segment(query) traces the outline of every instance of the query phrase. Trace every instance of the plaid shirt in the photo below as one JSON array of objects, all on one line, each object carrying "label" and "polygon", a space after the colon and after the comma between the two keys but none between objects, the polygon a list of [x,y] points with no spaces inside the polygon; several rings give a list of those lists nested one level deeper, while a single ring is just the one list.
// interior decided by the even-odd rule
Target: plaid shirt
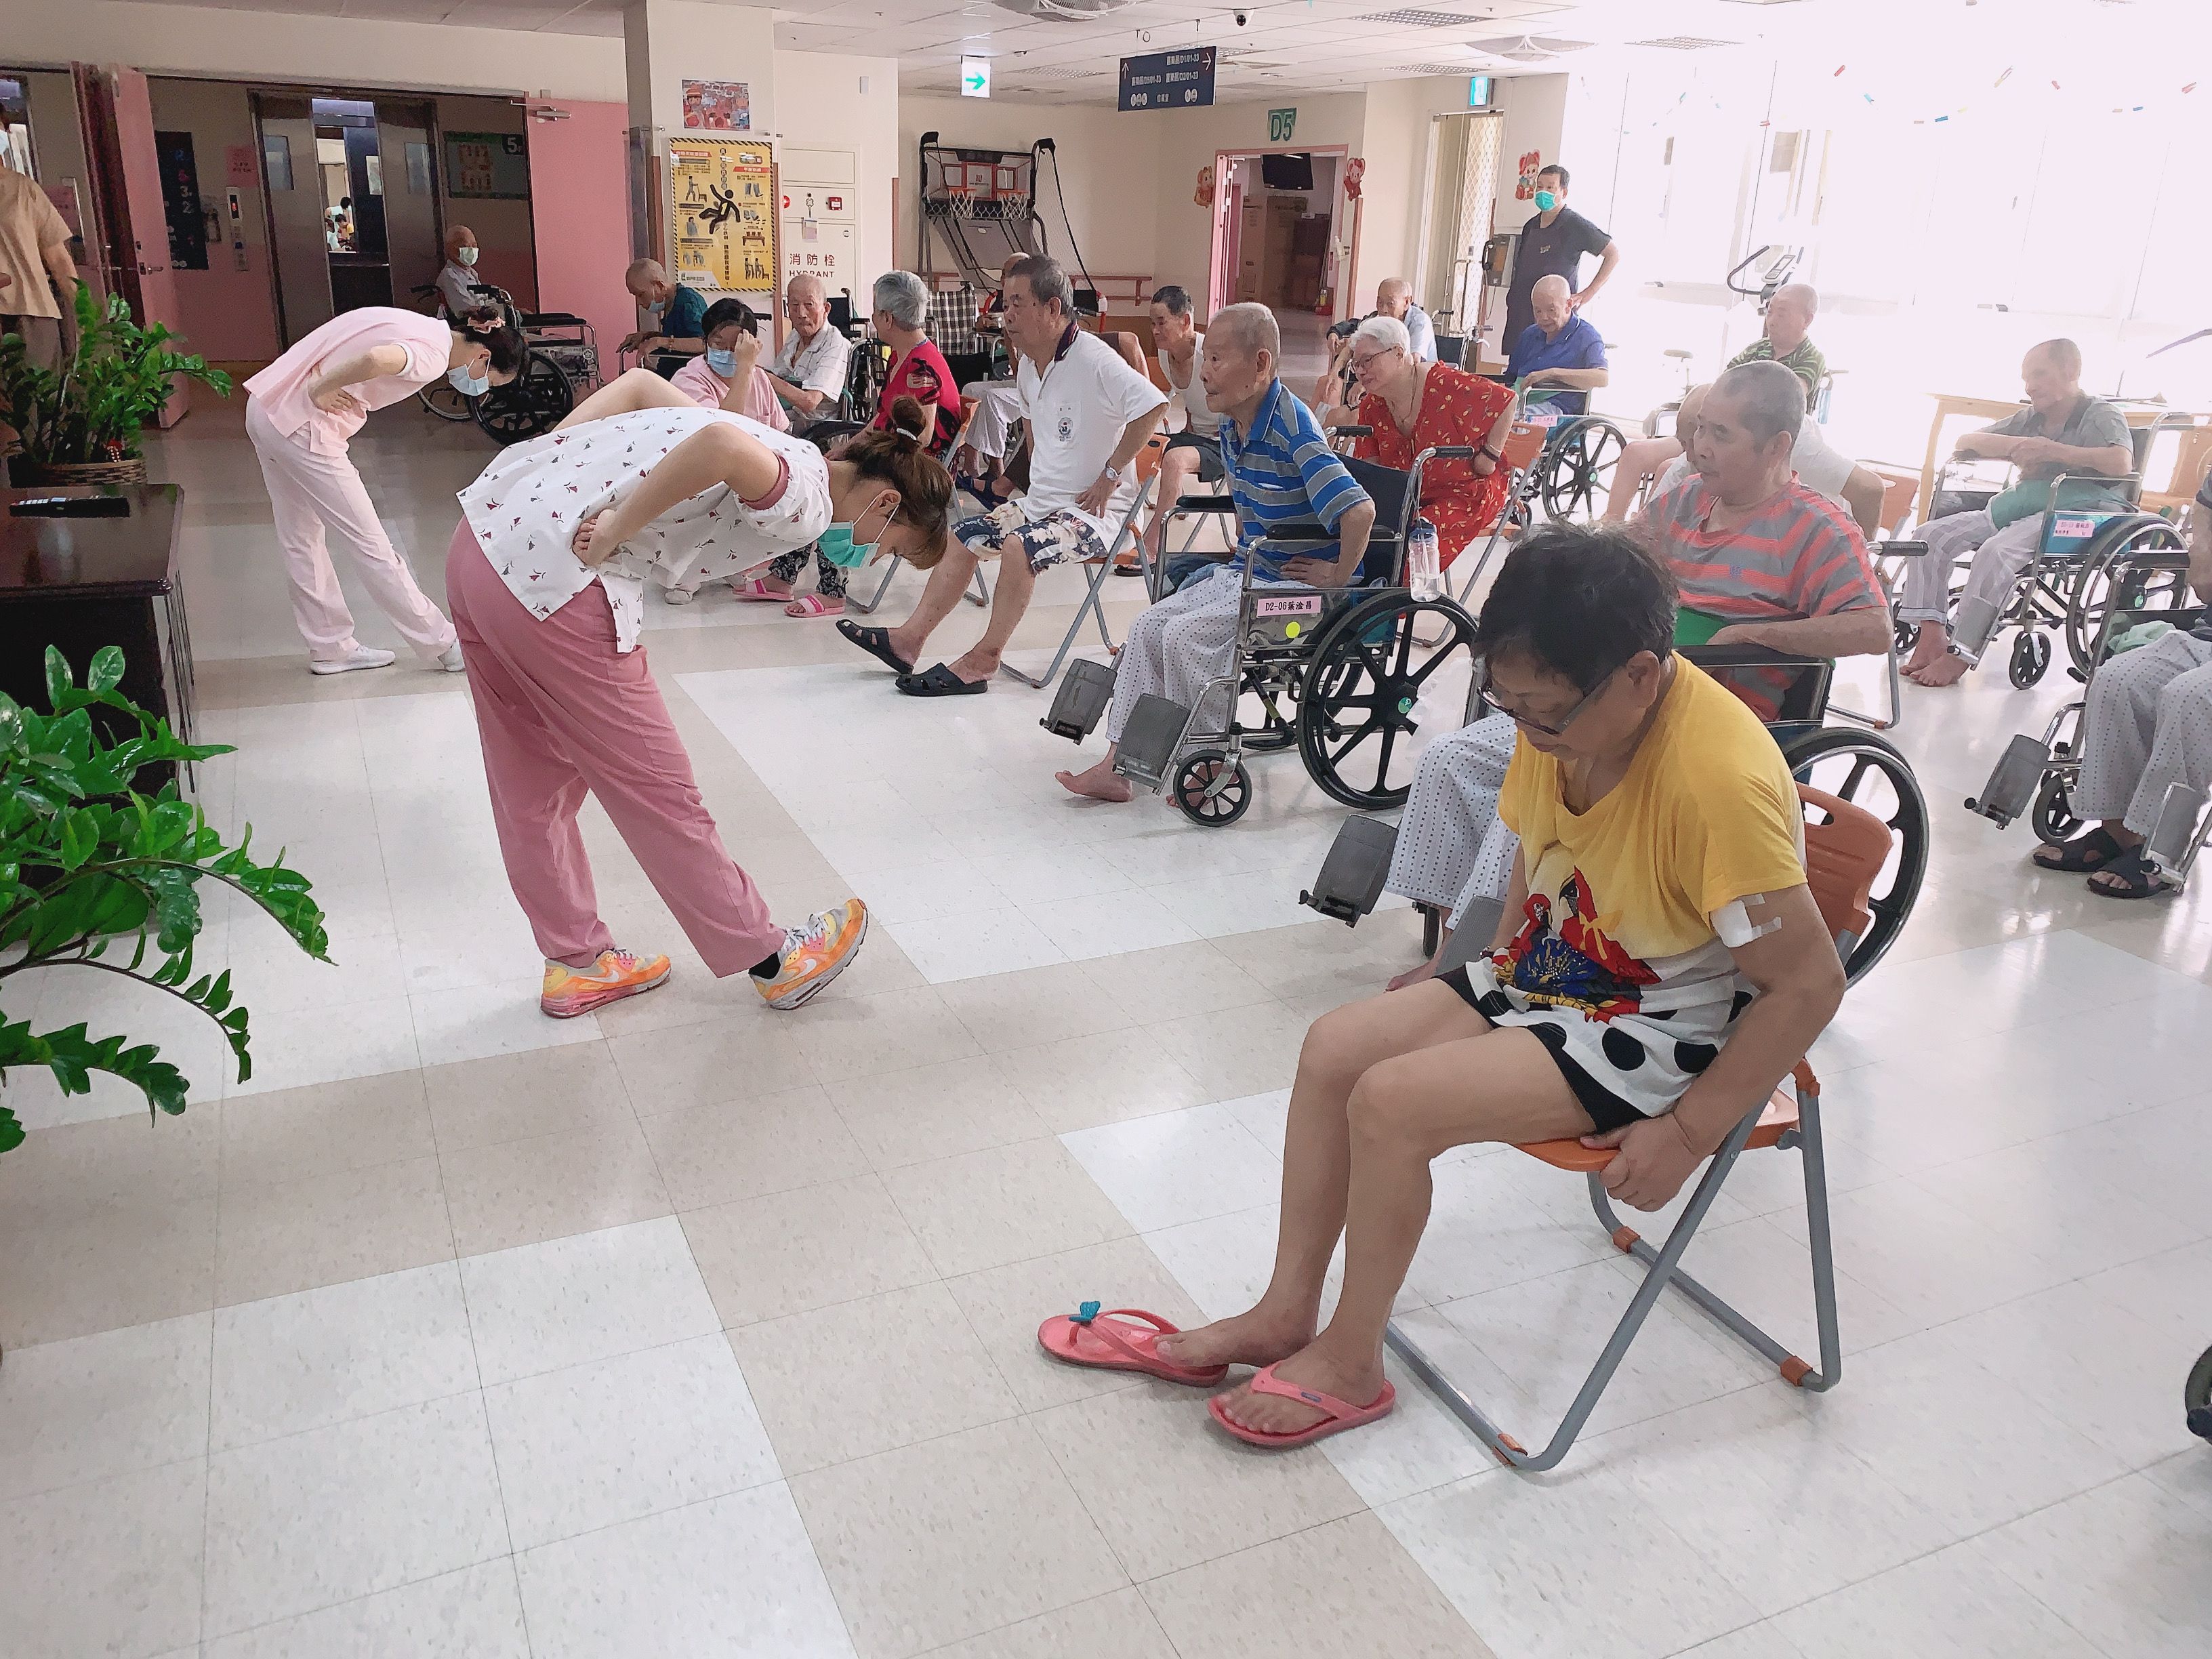
[{"label": "plaid shirt", "polygon": [[977,303],[974,289],[965,285],[955,289],[933,291],[925,332],[946,356],[972,355],[988,349],[975,325]]}]

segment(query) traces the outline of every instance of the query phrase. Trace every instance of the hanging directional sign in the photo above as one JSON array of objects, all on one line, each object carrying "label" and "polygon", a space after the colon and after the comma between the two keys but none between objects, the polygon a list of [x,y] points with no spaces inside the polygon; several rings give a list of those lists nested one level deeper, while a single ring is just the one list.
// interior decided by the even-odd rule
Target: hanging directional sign
[{"label": "hanging directional sign", "polygon": [[1162,53],[1121,58],[1118,109],[1124,111],[1208,106],[1214,103],[1216,48],[1210,46]]},{"label": "hanging directional sign", "polygon": [[988,98],[990,94],[990,58],[979,57],[963,57],[960,88],[963,97]]}]

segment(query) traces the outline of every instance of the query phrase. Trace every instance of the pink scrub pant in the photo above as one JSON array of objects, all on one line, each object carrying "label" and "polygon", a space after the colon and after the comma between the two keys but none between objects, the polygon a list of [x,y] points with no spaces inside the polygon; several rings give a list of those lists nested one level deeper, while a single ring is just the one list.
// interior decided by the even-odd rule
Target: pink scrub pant
[{"label": "pink scrub pant", "polygon": [[307,432],[289,437],[276,431],[257,399],[248,398],[245,422],[270,495],[273,520],[287,568],[297,627],[315,660],[341,660],[356,648],[353,621],[324,541],[326,526],[354,555],[368,591],[415,651],[434,659],[453,645],[454,629],[417,586],[409,567],[386,536],[361,477],[347,456],[309,449]]},{"label": "pink scrub pant", "polygon": [[535,618],[498,577],[465,521],[457,526],[448,555],[447,587],[468,671],[495,819],[511,885],[545,958],[585,968],[615,942],[599,915],[591,870],[575,818],[586,791],[596,797],[706,964],[719,977],[745,972],[782,948],[783,938],[757,887],[724,848],[641,649],[619,654],[605,591],[595,582],[543,622]]}]

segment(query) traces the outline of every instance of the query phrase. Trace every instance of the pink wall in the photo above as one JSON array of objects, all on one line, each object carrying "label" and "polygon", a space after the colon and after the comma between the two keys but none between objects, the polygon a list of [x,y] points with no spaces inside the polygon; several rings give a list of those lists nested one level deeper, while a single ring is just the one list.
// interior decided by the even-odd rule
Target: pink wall
[{"label": "pink wall", "polygon": [[529,151],[539,295],[543,309],[568,312],[588,319],[595,331],[605,375],[616,369],[616,345],[637,325],[637,312],[621,280],[630,257],[626,160],[627,105],[617,103],[566,103],[568,119],[529,123]]}]

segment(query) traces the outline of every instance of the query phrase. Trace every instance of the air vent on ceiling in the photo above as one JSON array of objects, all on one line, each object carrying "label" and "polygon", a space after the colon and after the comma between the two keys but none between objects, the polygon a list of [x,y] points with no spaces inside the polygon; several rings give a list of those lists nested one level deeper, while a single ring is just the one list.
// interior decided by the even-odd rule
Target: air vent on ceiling
[{"label": "air vent on ceiling", "polygon": [[1674,35],[1630,42],[1632,46],[1684,52],[1693,52],[1740,45],[1740,42],[1686,35]]},{"label": "air vent on ceiling", "polygon": [[1586,49],[1593,43],[1525,35],[1518,37],[1501,37],[1468,42],[1472,48],[1486,55],[1523,63],[1545,62],[1563,55]]},{"label": "air vent on ceiling", "polygon": [[1098,18],[1127,9],[1136,0],[994,0],[994,3],[1003,9],[1041,21],[1082,21]]},{"label": "air vent on ceiling", "polygon": [[1805,3],[1804,0],[1728,0],[1729,3],[1752,5],[1778,5]]},{"label": "air vent on ceiling", "polygon": [[1389,72],[1422,76],[1455,76],[1468,75],[1474,66],[1466,63],[1425,63],[1395,66]]},{"label": "air vent on ceiling", "polygon": [[1465,15],[1418,9],[1403,9],[1364,15],[1356,21],[1409,27],[1439,28],[1464,27],[1474,21]]},{"label": "air vent on ceiling", "polygon": [[1110,72],[1101,69],[1082,69],[1065,67],[1041,67],[1026,69],[1017,67],[1006,71],[1009,79],[1032,82],[1061,81],[1102,76]]}]

